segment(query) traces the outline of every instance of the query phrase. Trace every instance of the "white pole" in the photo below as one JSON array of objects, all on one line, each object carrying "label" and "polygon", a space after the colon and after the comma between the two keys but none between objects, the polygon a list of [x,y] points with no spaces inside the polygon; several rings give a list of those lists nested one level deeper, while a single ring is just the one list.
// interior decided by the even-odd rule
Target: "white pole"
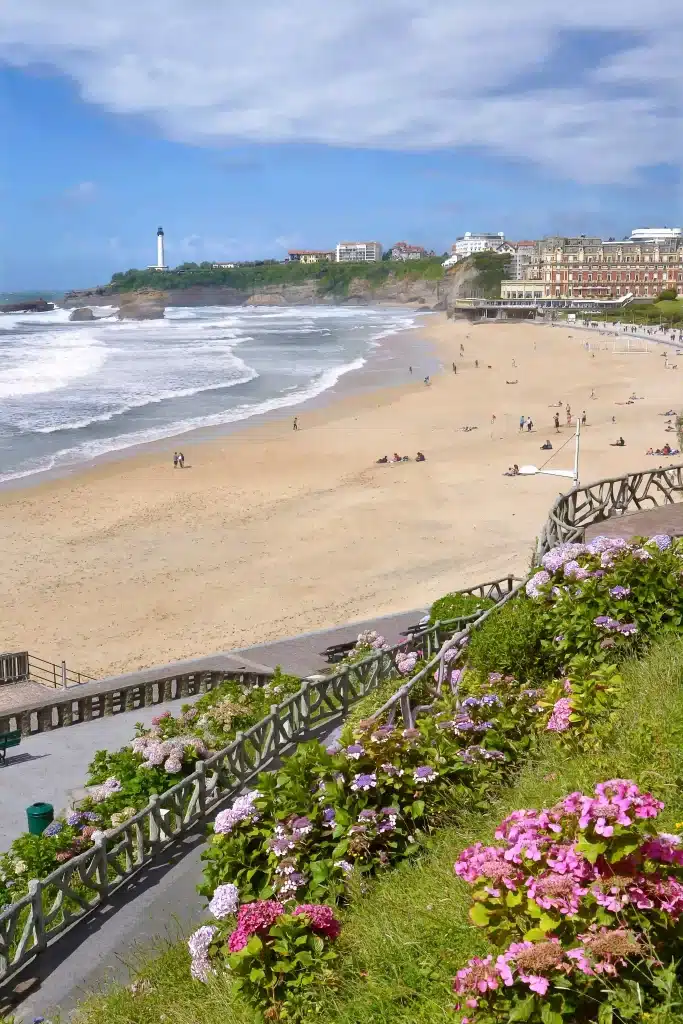
[{"label": "white pole", "polygon": [[578,487],[579,481],[579,465],[580,443],[580,435],[581,419],[577,416],[576,430],[575,449],[574,478],[574,485]]}]

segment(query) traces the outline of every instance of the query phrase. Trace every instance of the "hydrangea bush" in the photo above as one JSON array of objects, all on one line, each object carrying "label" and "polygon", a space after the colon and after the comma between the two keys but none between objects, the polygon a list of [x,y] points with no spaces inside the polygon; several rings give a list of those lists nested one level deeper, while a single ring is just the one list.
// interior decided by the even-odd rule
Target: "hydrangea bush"
[{"label": "hydrangea bush", "polygon": [[200,927],[188,940],[192,976],[204,983],[227,967],[233,987],[244,994],[251,1003],[264,1011],[268,1020],[301,1019],[304,1012],[315,1012],[314,988],[334,983],[332,964],[337,955],[333,946],[342,928],[331,907],[318,904],[285,904],[276,900],[260,900],[239,904],[239,890],[233,884],[217,888],[209,908],[214,916],[214,923]]},{"label": "hydrangea bush", "polygon": [[683,844],[680,836],[657,832],[652,825],[664,804],[628,780],[614,779],[597,785],[593,794],[571,793],[554,807],[542,810],[524,809],[513,812],[496,830],[497,846],[476,845],[465,850],[455,863],[455,874],[473,886],[471,918],[502,952],[473,959],[458,972],[453,985],[464,1022],[527,1021],[560,1024],[564,1021],[604,1021],[630,1019],[657,1004],[670,980],[670,966],[682,954],[683,876]]}]

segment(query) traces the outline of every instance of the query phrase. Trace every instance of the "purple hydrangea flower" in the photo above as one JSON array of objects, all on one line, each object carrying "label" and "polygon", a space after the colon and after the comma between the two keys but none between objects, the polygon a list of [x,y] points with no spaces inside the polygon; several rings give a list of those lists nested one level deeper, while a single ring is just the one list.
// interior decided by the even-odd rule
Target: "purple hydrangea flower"
[{"label": "purple hydrangea flower", "polygon": [[618,626],[618,630],[622,635],[629,636],[633,635],[638,632],[638,627],[633,623],[623,623]]},{"label": "purple hydrangea flower", "polygon": [[359,744],[352,744],[345,749],[345,752],[350,759],[357,760],[365,753],[363,746]]},{"label": "purple hydrangea flower", "polygon": [[217,919],[221,920],[232,915],[236,914],[239,904],[239,889],[233,884],[229,883],[220,885],[215,889],[212,899],[209,904],[209,910]]},{"label": "purple hydrangea flower", "polygon": [[414,779],[416,783],[427,783],[433,781],[437,778],[438,774],[431,766],[421,766],[416,768],[413,774]]},{"label": "purple hydrangea flower", "polygon": [[351,784],[351,789],[355,791],[366,791],[376,787],[376,773],[370,773],[366,774],[357,774]]},{"label": "purple hydrangea flower", "polygon": [[627,598],[631,592],[629,587],[628,587],[618,585],[612,588],[611,588],[609,592],[611,596],[618,600],[621,600]]},{"label": "purple hydrangea flower", "polygon": [[58,820],[55,820],[48,825],[43,831],[43,836],[50,837],[58,835],[62,830],[64,826],[62,822]]},{"label": "purple hydrangea flower", "polygon": [[533,599],[541,597],[540,588],[549,582],[551,578],[550,573],[544,570],[540,570],[532,577],[528,581],[525,588],[527,596]]},{"label": "purple hydrangea flower", "polygon": [[655,535],[649,538],[648,543],[656,545],[660,551],[664,551],[670,547],[672,543],[672,538],[667,535]]}]

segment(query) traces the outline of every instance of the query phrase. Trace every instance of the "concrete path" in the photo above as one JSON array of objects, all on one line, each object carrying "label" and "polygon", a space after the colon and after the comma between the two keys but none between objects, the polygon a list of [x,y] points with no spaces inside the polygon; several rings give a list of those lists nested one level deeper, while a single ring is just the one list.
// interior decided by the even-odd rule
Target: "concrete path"
[{"label": "concrete path", "polygon": [[[22,972],[16,988],[19,1004],[11,1009],[18,1024],[32,1024],[35,1017],[53,1018],[58,1012],[62,1023],[87,993],[117,981],[127,981],[137,945],[138,955],[151,954],[158,940],[186,935],[192,926],[203,917],[204,902],[195,891],[201,875],[201,853],[204,843],[203,832],[188,837],[137,882],[133,881],[113,898],[111,905],[98,911],[87,924],[82,923]],[[90,759],[97,749],[120,747],[131,739],[136,721],[148,722],[168,707],[173,713],[180,705],[175,701],[24,739],[17,757],[0,770],[0,848],[6,848],[14,835],[25,828],[25,807],[36,800],[46,800],[59,809],[65,805],[69,791],[82,785]],[[421,609],[319,631],[238,651],[169,666],[172,671],[226,667],[246,660],[273,668],[279,663],[285,671],[304,676],[320,670],[327,665],[318,653],[332,644],[354,639],[363,629],[376,628],[390,643],[399,640],[401,631],[417,623],[426,610]],[[166,667],[148,670],[151,677],[169,674]],[[0,1013],[8,1011],[0,988]]]}]

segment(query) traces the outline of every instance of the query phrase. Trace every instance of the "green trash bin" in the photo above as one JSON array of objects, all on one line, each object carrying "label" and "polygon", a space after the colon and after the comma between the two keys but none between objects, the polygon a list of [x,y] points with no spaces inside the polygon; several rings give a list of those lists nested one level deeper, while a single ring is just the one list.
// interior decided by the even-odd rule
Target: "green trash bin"
[{"label": "green trash bin", "polygon": [[36,802],[29,806],[26,810],[28,822],[28,832],[33,835],[38,835],[42,834],[44,830],[54,819],[54,809],[51,804],[43,802]]}]

